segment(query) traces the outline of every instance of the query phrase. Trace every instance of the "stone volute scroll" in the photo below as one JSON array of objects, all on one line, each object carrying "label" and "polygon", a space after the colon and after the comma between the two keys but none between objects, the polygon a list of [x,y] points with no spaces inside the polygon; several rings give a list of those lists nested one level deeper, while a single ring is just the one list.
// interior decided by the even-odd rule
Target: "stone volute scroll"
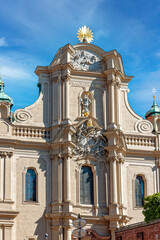
[{"label": "stone volute scroll", "polygon": [[32,118],[33,118],[30,112],[27,111],[23,109],[19,109],[15,111],[14,116],[14,121],[15,119],[14,123],[23,124],[31,123],[30,122]]},{"label": "stone volute scroll", "polygon": [[135,127],[136,130],[143,134],[151,134],[153,130],[153,126],[152,123],[147,120],[140,120],[136,122]]}]

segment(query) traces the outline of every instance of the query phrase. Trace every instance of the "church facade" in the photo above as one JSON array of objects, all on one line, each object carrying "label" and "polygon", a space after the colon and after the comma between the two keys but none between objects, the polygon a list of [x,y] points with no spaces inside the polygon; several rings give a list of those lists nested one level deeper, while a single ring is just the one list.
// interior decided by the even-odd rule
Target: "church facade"
[{"label": "church facade", "polygon": [[74,229],[72,222],[80,214],[82,219],[86,219],[88,234],[84,239],[110,239],[115,240],[115,229],[126,224],[143,221],[142,209],[145,196],[150,195],[160,190],[159,171],[160,164],[159,157],[159,147],[160,141],[159,136],[160,126],[159,109],[154,100],[152,108],[147,114],[147,120],[137,115],[130,106],[128,100],[128,84],[133,76],[125,76],[121,55],[115,50],[107,52],[94,45],[86,43],[81,43],[73,46],[69,44],[59,49],[49,66],[38,66],[35,71],[38,77],[39,97],[35,103],[23,109],[16,110],[12,116],[11,111],[12,99],[4,93],[4,83],[0,82],[0,224],[0,239],[7,240],[70,240],[75,238],[72,234]]}]

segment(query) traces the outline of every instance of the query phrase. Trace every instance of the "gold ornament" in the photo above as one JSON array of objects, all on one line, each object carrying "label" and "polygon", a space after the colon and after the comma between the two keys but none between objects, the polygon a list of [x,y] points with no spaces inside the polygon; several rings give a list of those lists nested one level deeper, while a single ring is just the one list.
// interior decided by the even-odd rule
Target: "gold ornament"
[{"label": "gold ornament", "polygon": [[84,115],[85,117],[89,116],[89,112],[85,112]]},{"label": "gold ornament", "polygon": [[87,127],[92,127],[93,126],[91,117],[87,122]]},{"label": "gold ornament", "polygon": [[77,39],[78,37],[79,41],[84,43],[88,42],[89,43],[93,41],[93,33],[91,29],[90,31],[90,29],[85,26],[87,25],[85,25],[81,28],[79,28],[77,35]]}]

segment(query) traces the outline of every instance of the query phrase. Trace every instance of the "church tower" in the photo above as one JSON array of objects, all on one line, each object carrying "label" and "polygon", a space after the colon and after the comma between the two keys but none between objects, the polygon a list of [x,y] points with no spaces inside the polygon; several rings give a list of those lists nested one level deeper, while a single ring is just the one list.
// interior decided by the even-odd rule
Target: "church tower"
[{"label": "church tower", "polygon": [[[145,197],[159,191],[159,162],[158,132],[153,131],[153,123],[139,116],[133,111],[128,102],[128,84],[132,80],[132,76],[125,75],[121,55],[115,50],[107,52],[91,43],[92,35],[86,27],[79,31],[79,37],[82,42],[73,46],[69,44],[59,49],[49,66],[38,66],[35,71],[38,77],[38,84],[40,91],[39,97],[35,103],[23,109],[15,110],[13,120],[6,120],[9,115],[5,114],[5,124],[9,124],[9,131],[4,134],[0,128],[1,151],[11,152],[9,173],[12,180],[9,190],[3,190],[10,192],[10,205],[5,205],[4,196],[0,205],[0,211],[5,206],[5,210],[15,214],[9,235],[3,240],[39,240],[44,238],[45,234],[47,240],[67,240],[76,239],[72,233],[74,229],[72,222],[77,218],[78,214],[87,222],[86,227],[87,235],[82,239],[108,239],[115,240],[114,230],[129,223],[135,223],[143,220],[142,210]],[[3,219],[0,214],[1,233],[4,234]],[[9,107],[14,103],[8,98],[7,102],[3,101]],[[3,165],[1,173],[5,172],[5,165]]]}]

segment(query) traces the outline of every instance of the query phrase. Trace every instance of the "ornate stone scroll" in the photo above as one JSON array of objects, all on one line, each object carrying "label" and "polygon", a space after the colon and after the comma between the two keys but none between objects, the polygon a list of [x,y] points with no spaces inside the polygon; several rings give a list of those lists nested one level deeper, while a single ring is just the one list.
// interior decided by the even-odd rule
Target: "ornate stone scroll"
[{"label": "ornate stone scroll", "polygon": [[80,70],[93,71],[97,71],[101,72],[102,70],[102,65],[101,58],[95,54],[89,51],[83,50],[78,50],[76,51],[75,51],[71,58],[71,62],[75,69]]},{"label": "ornate stone scroll", "polygon": [[153,131],[153,127],[152,123],[147,120],[141,120],[137,122],[136,121],[135,128],[141,133],[148,134],[152,132]]},{"label": "ornate stone scroll", "polygon": [[23,109],[18,109],[20,110],[16,110],[14,114],[15,121],[19,123],[26,123],[30,122],[30,121],[32,117],[30,113]]}]

